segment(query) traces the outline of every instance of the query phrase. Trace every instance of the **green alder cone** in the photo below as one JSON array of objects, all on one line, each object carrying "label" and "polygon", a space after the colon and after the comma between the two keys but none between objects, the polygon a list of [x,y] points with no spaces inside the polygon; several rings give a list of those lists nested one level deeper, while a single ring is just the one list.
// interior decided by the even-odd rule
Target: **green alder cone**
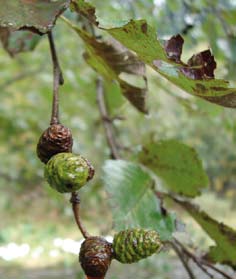
[{"label": "green alder cone", "polygon": [[160,240],[159,235],[156,231],[152,230],[139,229],[130,229],[122,231],[118,233],[114,236],[113,244],[114,256],[115,259],[122,263],[133,263],[152,255],[160,250],[162,244]]},{"label": "green alder cone", "polygon": [[45,167],[44,175],[50,186],[55,189],[60,193],[73,192],[78,190],[87,183],[88,180],[92,179],[94,173],[94,169],[87,159],[79,155],[75,155],[71,153],[60,153],[53,156],[48,162]]}]

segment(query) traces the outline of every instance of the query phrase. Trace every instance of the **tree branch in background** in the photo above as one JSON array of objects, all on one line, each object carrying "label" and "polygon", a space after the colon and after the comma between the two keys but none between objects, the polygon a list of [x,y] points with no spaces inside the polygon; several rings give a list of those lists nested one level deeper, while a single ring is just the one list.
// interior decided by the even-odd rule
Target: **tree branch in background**
[{"label": "tree branch in background", "polygon": [[107,143],[110,149],[111,153],[111,158],[114,159],[120,159],[119,153],[118,151],[118,147],[116,143],[116,139],[115,139],[113,123],[110,118],[108,112],[105,101],[104,94],[104,88],[103,81],[101,77],[98,77],[97,82],[96,90],[97,96],[97,102],[102,122],[104,127]]},{"label": "tree branch in background", "polygon": [[232,277],[227,274],[223,271],[216,267],[208,261],[205,260],[200,257],[198,257],[187,249],[181,242],[176,239],[174,239],[174,241],[181,249],[183,254],[185,254],[188,258],[193,260],[198,266],[200,268],[211,278],[214,278],[214,276],[208,272],[206,268],[203,266],[207,266],[210,269],[215,271],[216,272],[220,274],[224,277],[228,279],[233,279]]},{"label": "tree branch in background", "polygon": [[48,38],[50,47],[52,60],[53,64],[53,97],[52,112],[50,125],[59,123],[59,89],[60,85],[63,85],[64,81],[62,71],[60,67],[56,50],[53,35],[51,30],[48,34]]},{"label": "tree branch in background", "polygon": [[173,242],[169,242],[176,254],[179,258],[182,263],[188,274],[190,279],[196,279],[196,278],[191,269],[188,262],[188,258],[187,261],[185,256],[184,258],[183,252],[182,254],[178,246]]},{"label": "tree branch in background", "polygon": [[72,203],[72,208],[74,215],[75,220],[78,226],[78,227],[82,234],[85,239],[89,237],[90,235],[85,228],[82,223],[80,219],[80,198],[78,193],[77,192],[73,192],[71,196],[70,202]]}]

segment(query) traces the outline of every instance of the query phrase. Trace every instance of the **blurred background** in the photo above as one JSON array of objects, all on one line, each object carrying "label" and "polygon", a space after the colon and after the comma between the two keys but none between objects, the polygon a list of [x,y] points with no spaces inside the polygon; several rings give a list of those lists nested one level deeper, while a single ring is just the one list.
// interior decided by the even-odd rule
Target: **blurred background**
[{"label": "blurred background", "polygon": [[[63,278],[79,279],[84,277],[78,262],[78,253],[82,238],[74,222],[68,195],[57,194],[48,186],[43,177],[43,165],[36,156],[35,149],[39,137],[49,124],[52,94],[52,67],[46,35],[33,52],[23,53],[13,59],[0,47],[0,55],[0,221],[0,279],[19,279],[40,278],[44,279]],[[148,67],[147,70],[149,83],[148,104],[150,113],[145,116],[137,111],[121,96],[119,87],[113,83],[106,83],[106,96],[111,115],[121,115],[126,119],[114,121],[118,139],[121,144],[134,149],[139,147],[142,141],[150,137],[159,139],[170,138],[178,139],[196,149],[202,159],[210,179],[210,188],[196,201],[214,217],[236,228],[236,184],[235,180],[236,168],[236,121],[236,112],[231,109],[226,109],[190,96],[169,83]],[[74,151],[83,154],[94,164],[96,171],[95,179],[81,190],[82,203],[81,212],[85,224],[92,233],[110,237],[114,234],[112,227],[112,218],[101,180],[101,169],[105,160],[109,157],[102,124],[96,103],[95,83],[97,75],[86,63],[82,56],[84,49],[82,41],[59,19],[55,28],[55,38],[66,83],[61,89],[61,122],[72,130],[74,137]],[[146,18],[151,25],[157,28],[157,37],[166,39],[179,32],[185,39],[183,58],[185,62],[195,53],[210,47],[217,62],[216,77],[230,80],[231,85],[236,87],[236,29],[235,25],[236,13],[236,2],[228,0],[209,1],[205,0],[135,0],[95,0],[91,1],[97,8],[97,16],[108,22],[115,19]],[[187,278],[185,271],[173,253],[167,252],[150,258],[134,265],[121,265],[114,262],[107,278],[111,279],[126,278]],[[211,242],[195,223],[184,212],[179,212],[187,227],[191,240],[203,249]]]}]

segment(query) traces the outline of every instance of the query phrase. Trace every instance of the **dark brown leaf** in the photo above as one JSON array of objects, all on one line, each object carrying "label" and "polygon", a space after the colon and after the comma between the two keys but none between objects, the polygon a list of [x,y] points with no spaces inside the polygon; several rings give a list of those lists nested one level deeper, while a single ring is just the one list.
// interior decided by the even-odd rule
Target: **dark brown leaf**
[{"label": "dark brown leaf", "polygon": [[199,80],[210,79],[214,78],[214,71],[216,68],[216,63],[214,59],[214,56],[212,55],[210,50],[206,50],[204,51],[199,53],[192,56],[188,61],[188,67],[183,67],[181,70],[183,74],[192,79]]},{"label": "dark brown leaf", "polygon": [[166,53],[167,53],[168,58],[176,62],[180,62],[181,61],[182,49],[184,41],[182,37],[179,35],[177,35],[170,38],[170,39],[166,41],[164,45]]}]

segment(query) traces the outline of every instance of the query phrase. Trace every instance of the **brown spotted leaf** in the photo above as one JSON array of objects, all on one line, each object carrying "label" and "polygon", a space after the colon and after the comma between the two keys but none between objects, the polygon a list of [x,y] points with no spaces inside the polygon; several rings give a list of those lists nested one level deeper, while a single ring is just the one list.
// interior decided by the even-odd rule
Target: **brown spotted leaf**
[{"label": "brown spotted leaf", "polygon": [[71,6],[72,11],[74,11],[82,15],[88,19],[91,22],[97,25],[98,24],[97,19],[95,14],[96,12],[95,7],[89,3],[84,1],[85,0],[72,0],[71,3],[70,8]]},{"label": "brown spotted leaf", "polygon": [[[195,55],[189,60],[187,64],[183,63],[180,59],[181,51],[181,39],[177,35],[177,39],[172,38],[170,42],[166,42],[164,47],[159,40],[156,39],[156,31],[143,20],[132,20],[121,27],[107,28],[103,28],[115,38],[128,48],[136,52],[140,59],[154,68],[157,72],[182,89],[191,94],[222,106],[236,108],[236,88],[230,88],[228,81],[218,79],[214,79],[214,69],[216,68],[216,64],[210,50],[204,51]],[[174,42],[178,45],[174,48]]]},{"label": "brown spotted leaf", "polygon": [[23,30],[12,31],[8,28],[6,28],[0,27],[0,39],[4,48],[12,57],[21,52],[30,51],[34,49],[38,43],[41,37],[38,35],[26,30],[22,31]]},{"label": "brown spotted leaf", "polygon": [[23,29],[29,29],[37,32],[42,34],[48,32],[54,25],[57,18],[70,4],[70,0],[46,0],[42,1],[30,0],[9,0],[11,1],[0,0],[0,7],[1,5],[0,14],[0,27],[6,27],[10,28],[14,30]]},{"label": "brown spotted leaf", "polygon": [[[78,27],[72,24],[68,20],[64,19],[77,33],[83,40],[86,45],[86,50],[84,57],[88,64],[96,71],[108,80],[116,80],[119,84],[123,94],[129,101],[132,105],[136,107],[140,112],[147,113],[146,105],[147,85],[145,70],[145,64],[138,59],[136,55],[131,52],[114,39],[113,40],[105,41],[97,39]],[[132,82],[132,78],[136,79]]]},{"label": "brown spotted leaf", "polygon": [[214,240],[216,245],[210,248],[210,252],[205,257],[215,262],[229,265],[236,268],[236,230],[224,224],[219,222],[211,217],[205,212],[201,210],[196,206],[186,201],[182,201],[174,199],[177,203],[181,205],[195,220],[203,229],[210,237],[210,238]]},{"label": "brown spotted leaf", "polygon": [[225,107],[236,108],[236,88],[229,88],[229,82],[225,80],[214,79],[214,71],[216,67],[216,63],[213,56],[209,50],[203,51],[192,56],[187,63],[182,62],[181,59],[183,40],[179,34],[164,43],[157,39],[156,30],[149,25],[145,20],[131,20],[127,23],[123,24],[122,21],[117,21],[115,25],[111,28],[106,26],[101,26],[95,15],[95,8],[90,4],[83,0],[73,0],[77,7],[75,11],[86,17],[93,24],[106,31],[126,47],[136,53],[140,60],[149,65],[160,74],[178,87],[192,95],[197,96],[211,102]]}]

